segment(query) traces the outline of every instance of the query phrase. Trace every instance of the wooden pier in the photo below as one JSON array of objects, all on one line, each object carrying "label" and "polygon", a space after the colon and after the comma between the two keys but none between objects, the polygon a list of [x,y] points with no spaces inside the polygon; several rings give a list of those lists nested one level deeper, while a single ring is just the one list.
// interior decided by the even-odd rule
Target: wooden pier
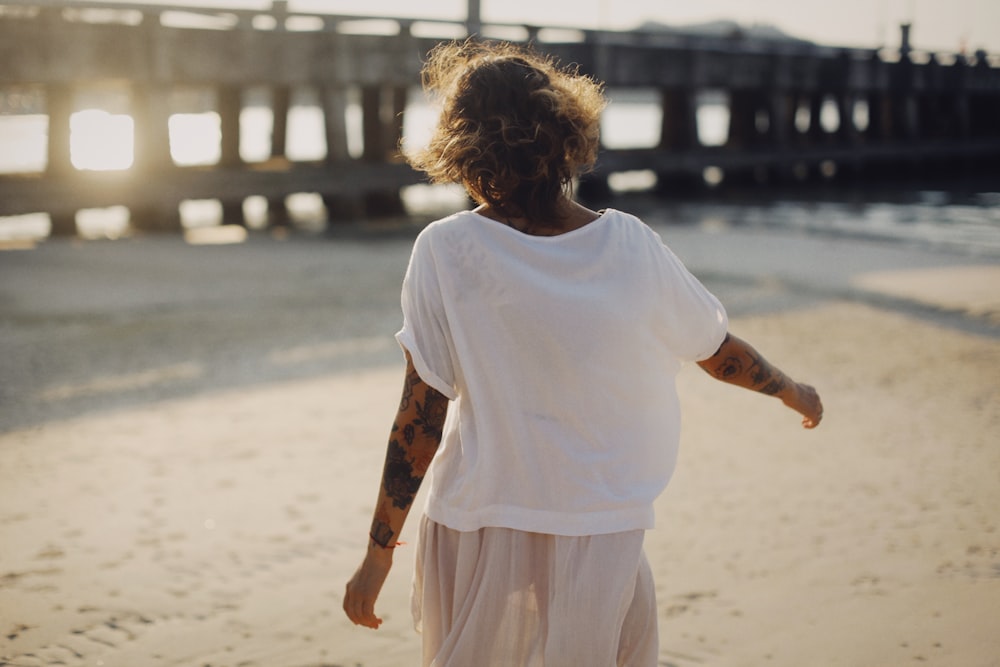
[{"label": "wooden pier", "polygon": [[[0,215],[49,212],[54,235],[75,233],[75,213],[84,208],[123,205],[130,209],[132,224],[151,229],[177,229],[181,200],[218,199],[229,223],[242,221],[242,203],[249,196],[264,196],[276,224],[283,219],[284,197],[298,192],[318,193],[333,217],[394,215],[402,211],[399,189],[423,180],[397,156],[408,92],[418,84],[422,56],[443,38],[464,36],[470,27],[466,23],[290,13],[285,2],[274,2],[268,11],[169,7],[138,4],[0,0],[0,90],[41,89],[49,122],[47,165],[41,173],[0,175]],[[945,56],[911,51],[904,27],[900,50],[893,54],[796,42],[751,40],[739,35],[718,38],[651,32],[551,31],[538,26],[480,25],[482,35],[530,42],[606,82],[610,88],[654,91],[663,111],[659,142],[651,148],[602,151],[597,171],[580,186],[587,193],[601,195],[611,173],[648,169],[656,174],[656,188],[665,191],[703,186],[706,168],[724,175],[726,183],[769,184],[943,170],[994,170],[1000,167],[1000,71],[987,54]],[[135,128],[135,164],[129,170],[105,172],[81,171],[71,165],[69,129],[76,95],[97,86],[126,91]],[[181,88],[211,91],[221,122],[221,156],[217,165],[192,167],[176,166],[171,157],[168,126],[173,96]],[[302,87],[317,91],[324,117],[327,152],[322,160],[296,162],[286,159],[287,121],[292,91]],[[270,159],[247,163],[240,156],[240,115],[248,89],[267,88],[274,115]],[[698,139],[696,100],[705,91],[717,91],[729,99],[729,134],[723,146],[703,146]],[[360,98],[363,151],[353,156],[348,150],[347,110],[350,95]],[[819,118],[823,107],[836,107],[836,125],[824,127]]]}]

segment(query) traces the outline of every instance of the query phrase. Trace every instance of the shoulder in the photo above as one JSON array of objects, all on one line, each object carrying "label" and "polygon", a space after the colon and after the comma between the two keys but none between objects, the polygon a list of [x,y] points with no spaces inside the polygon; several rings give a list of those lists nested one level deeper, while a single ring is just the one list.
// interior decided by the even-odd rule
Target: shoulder
[{"label": "shoulder", "polygon": [[481,219],[470,211],[462,211],[434,221],[425,226],[418,234],[413,245],[410,262],[410,266],[434,267],[433,270],[440,273],[453,271],[457,263],[467,263],[469,257],[475,249],[483,245],[484,226]]},{"label": "shoulder", "polygon": [[416,237],[415,246],[433,246],[453,240],[457,236],[463,236],[472,233],[475,227],[475,220],[478,216],[470,211],[461,211],[434,221],[425,226]]},{"label": "shoulder", "polygon": [[663,242],[659,233],[638,217],[632,214],[615,209],[608,208],[601,214],[610,218],[606,221],[615,234],[635,244],[656,246],[662,246]]}]

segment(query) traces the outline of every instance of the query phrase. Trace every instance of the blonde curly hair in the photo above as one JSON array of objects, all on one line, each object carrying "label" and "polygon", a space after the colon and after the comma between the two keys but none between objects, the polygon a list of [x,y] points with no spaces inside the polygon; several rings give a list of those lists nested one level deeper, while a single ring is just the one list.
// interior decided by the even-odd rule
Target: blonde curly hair
[{"label": "blonde curly hair", "polygon": [[559,227],[558,207],[562,194],[571,195],[572,178],[592,169],[598,153],[600,116],[607,103],[602,84],[578,72],[575,67],[561,67],[554,59],[527,48],[503,42],[478,42],[471,41],[442,43],[430,51],[422,72],[423,87],[442,103],[441,115],[428,147],[407,154],[410,165],[427,173],[432,183],[461,183],[476,202],[485,204],[506,217],[524,217],[542,226]]}]

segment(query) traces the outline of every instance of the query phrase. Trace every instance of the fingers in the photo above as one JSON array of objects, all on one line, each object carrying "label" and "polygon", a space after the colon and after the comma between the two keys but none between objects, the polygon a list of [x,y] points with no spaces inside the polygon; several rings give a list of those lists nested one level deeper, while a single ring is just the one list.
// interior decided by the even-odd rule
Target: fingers
[{"label": "fingers", "polygon": [[806,428],[811,429],[818,426],[823,417],[823,407],[818,395],[814,390],[810,388],[812,396],[811,407],[811,414],[807,415],[803,422],[803,424]]},{"label": "fingers", "polygon": [[804,428],[812,429],[818,426],[822,419],[823,415],[823,408],[822,403],[818,394],[814,388],[808,385],[800,385],[800,405],[797,410],[803,415],[802,424]]},{"label": "fingers", "polygon": [[383,620],[374,614],[374,599],[364,595],[357,594],[352,592],[350,585],[348,585],[343,604],[343,608],[347,616],[354,624],[373,629],[378,629]]},{"label": "fingers", "polygon": [[375,615],[374,606],[391,566],[391,560],[373,558],[370,552],[346,586],[343,607],[349,619],[355,624],[377,630],[383,620]]}]

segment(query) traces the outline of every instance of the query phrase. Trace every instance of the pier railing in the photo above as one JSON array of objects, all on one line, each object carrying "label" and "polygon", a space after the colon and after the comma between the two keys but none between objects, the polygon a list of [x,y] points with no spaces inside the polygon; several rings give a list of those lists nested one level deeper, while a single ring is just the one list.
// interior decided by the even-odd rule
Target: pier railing
[{"label": "pier railing", "polygon": [[[441,39],[464,37],[467,26],[457,21],[292,13],[285,2],[275,2],[265,11],[115,3],[0,0],[0,90],[40,88],[49,125],[46,167],[41,173],[0,175],[0,215],[48,211],[54,235],[74,233],[76,210],[124,204],[137,227],[176,228],[179,202],[186,199],[219,199],[229,221],[241,221],[243,200],[252,195],[266,197],[274,220],[281,220],[285,196],[301,192],[319,193],[333,215],[377,215],[401,213],[400,188],[422,181],[397,155],[408,94],[418,83],[422,56]],[[898,53],[828,47],[804,42],[750,39],[740,35],[712,37],[667,33],[554,30],[534,25],[482,25],[483,36],[531,42],[615,87],[655,91],[662,113],[659,142],[652,148],[602,151],[597,170],[580,187],[588,193],[601,193],[614,171],[651,170],[662,190],[701,184],[707,168],[723,173],[727,182],[767,183],[921,170],[996,168],[1000,162],[1000,71],[982,51],[971,57],[912,52],[905,42]],[[125,171],[95,172],[74,169],[70,154],[70,122],[76,94],[101,85],[126,91],[135,128],[134,167]],[[172,161],[168,125],[175,90],[192,87],[211,91],[221,123],[221,154],[217,165],[181,168]],[[300,86],[316,90],[323,113],[327,152],[321,160],[290,161],[285,154],[290,93]],[[247,164],[240,156],[240,115],[248,88],[268,88],[273,117],[270,159]],[[699,141],[696,99],[707,90],[721,91],[729,101],[729,129],[724,145],[706,146]],[[361,100],[361,151],[349,152],[347,113],[351,94]],[[832,104],[836,110],[834,127],[820,123],[821,111]]]}]

